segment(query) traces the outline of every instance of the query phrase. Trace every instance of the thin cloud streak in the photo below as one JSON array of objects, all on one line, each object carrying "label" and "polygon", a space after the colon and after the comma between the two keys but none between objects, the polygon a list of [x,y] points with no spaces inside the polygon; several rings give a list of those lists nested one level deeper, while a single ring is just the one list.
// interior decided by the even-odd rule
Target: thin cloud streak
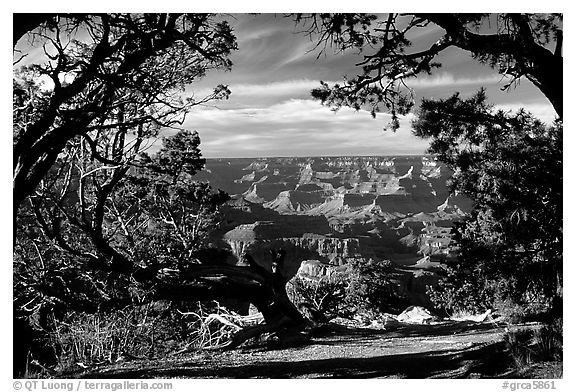
[{"label": "thin cloud streak", "polygon": [[410,129],[411,116],[402,117],[398,132],[383,131],[383,127],[389,122],[390,116],[384,114],[373,120],[368,113],[363,111],[357,112],[351,109],[345,108],[336,113],[314,101],[295,99],[256,110],[252,109],[206,110],[193,113],[187,120],[185,127],[199,130],[202,141],[201,147],[205,157],[245,157],[286,155],[309,156],[332,155],[336,154],[359,155],[416,154],[423,154],[429,144],[425,141],[412,135]]},{"label": "thin cloud streak", "polygon": [[[309,93],[312,89],[320,86],[320,82],[317,80],[302,79],[300,80],[290,80],[280,81],[263,84],[236,84],[229,86],[232,90],[233,96],[278,96],[298,94],[304,92]],[[337,82],[329,82],[333,84]]]},{"label": "thin cloud streak", "polygon": [[409,79],[406,82],[409,87],[416,88],[432,88],[449,86],[453,86],[457,87],[462,86],[467,86],[471,85],[480,86],[488,84],[496,84],[503,81],[502,75],[488,75],[486,76],[473,78],[469,77],[456,77],[448,73],[443,73],[433,76],[432,76]]},{"label": "thin cloud streak", "polygon": [[[187,118],[185,127],[198,130],[201,136],[204,155],[216,157],[293,155],[414,154],[423,153],[428,146],[427,141],[414,137],[411,131],[410,117],[402,118],[400,131],[396,133],[381,130],[389,123],[390,116],[383,113],[373,120],[367,112],[342,108],[337,114],[311,98],[310,90],[320,87],[320,79],[331,85],[342,84],[345,76],[352,77],[361,70],[354,66],[363,56],[352,51],[337,54],[325,53],[318,58],[318,52],[308,52],[314,43],[304,34],[298,34],[292,21],[283,17],[266,14],[255,16],[237,13],[234,17],[233,27],[238,37],[239,50],[232,55],[233,67],[231,72],[209,72],[204,78],[188,88],[187,93],[195,90],[197,98],[206,95],[218,84],[228,85],[232,93],[228,100],[210,103],[211,106],[197,107]],[[555,116],[541,92],[527,81],[506,92],[500,91],[506,82],[496,70],[480,64],[467,53],[457,49],[448,49],[437,59],[443,65],[430,76],[423,75],[406,81],[408,86],[413,88],[416,108],[422,98],[444,99],[458,91],[462,97],[470,96],[485,86],[489,101],[507,109],[525,107],[546,121],[551,121]],[[434,42],[441,31],[430,28],[419,30],[412,50],[416,51]]]},{"label": "thin cloud streak", "polygon": [[[278,81],[262,84],[231,84],[232,95],[243,96],[257,95],[268,96],[287,95],[296,94],[316,88],[320,87],[320,80],[300,79],[298,80],[288,80]],[[502,81],[501,75],[493,75],[475,78],[464,77],[456,77],[447,73],[443,73],[432,77],[423,77],[410,79],[406,80],[409,87],[422,88],[429,88],[449,86],[461,86],[491,84],[495,84]],[[325,81],[329,85],[342,84],[344,80],[336,81],[330,81]]]},{"label": "thin cloud streak", "polygon": [[[321,86],[319,80],[305,78],[303,79],[291,79],[266,83],[230,83],[228,86],[232,93],[228,102],[214,104],[223,108],[238,107],[246,107],[255,106],[264,107],[278,103],[293,98],[305,99],[310,97],[311,90]],[[489,85],[497,85],[501,80],[500,75],[493,75],[484,77],[472,78],[461,78],[445,73],[432,77],[416,78],[407,80],[408,87],[425,91],[435,89],[446,87],[461,87]],[[207,89],[197,90],[196,95],[200,97],[208,95],[212,91]],[[344,80],[323,80],[330,86],[337,84],[343,85]]]}]

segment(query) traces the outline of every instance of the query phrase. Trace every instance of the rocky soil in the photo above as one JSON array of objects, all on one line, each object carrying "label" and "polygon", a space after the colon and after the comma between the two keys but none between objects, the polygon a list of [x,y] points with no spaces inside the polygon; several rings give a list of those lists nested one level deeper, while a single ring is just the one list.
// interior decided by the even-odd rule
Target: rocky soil
[{"label": "rocky soil", "polygon": [[[156,360],[127,360],[108,366],[77,372],[62,376],[84,378],[457,378],[538,377],[538,372],[525,369],[521,373],[514,369],[503,340],[505,328],[492,323],[444,322],[430,325],[400,324],[379,329],[362,328],[331,324],[307,338],[281,345],[271,343],[255,345],[231,351],[218,351],[202,350]],[[536,328],[534,324],[511,326],[508,330]],[[552,371],[561,372],[561,364],[547,364],[553,367]],[[543,372],[542,377],[549,377],[549,372]]]}]

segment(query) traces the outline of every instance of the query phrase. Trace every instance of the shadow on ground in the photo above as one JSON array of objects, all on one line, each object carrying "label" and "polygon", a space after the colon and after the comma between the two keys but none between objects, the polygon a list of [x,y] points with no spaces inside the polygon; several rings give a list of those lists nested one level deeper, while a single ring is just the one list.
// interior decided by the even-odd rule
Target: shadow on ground
[{"label": "shadow on ground", "polygon": [[325,329],[320,332],[321,335],[337,335],[342,337],[349,336],[372,336],[385,335],[390,338],[395,337],[436,337],[467,333],[482,332],[499,329],[504,330],[504,325],[500,325],[493,323],[478,323],[466,321],[455,322],[432,324],[399,324],[390,328],[385,329],[355,328],[338,325],[330,325],[330,327]]},{"label": "shadow on ground", "polygon": [[[494,325],[457,323],[453,325],[402,326],[393,331],[382,331],[358,328],[338,328],[326,331],[324,338],[316,338],[298,347],[278,347],[274,350],[255,348],[211,355],[204,353],[200,357],[182,358],[176,360],[147,362],[144,367],[133,363],[125,367],[111,368],[77,376],[84,378],[293,378],[372,378],[379,377],[402,378],[437,378],[496,377],[504,373],[510,366],[510,361],[503,342],[497,340],[478,342],[473,335],[498,332]],[[411,342],[413,352],[396,353],[392,350],[381,350],[388,355],[363,355],[363,347],[369,348],[372,342],[386,342],[394,349],[395,339],[404,338],[403,342]],[[419,341],[445,336],[455,336],[459,335],[459,344],[436,350],[427,345],[420,344]],[[313,359],[314,355],[306,354],[305,349],[340,346],[333,358]],[[274,357],[265,356],[275,351],[282,354]]]}]

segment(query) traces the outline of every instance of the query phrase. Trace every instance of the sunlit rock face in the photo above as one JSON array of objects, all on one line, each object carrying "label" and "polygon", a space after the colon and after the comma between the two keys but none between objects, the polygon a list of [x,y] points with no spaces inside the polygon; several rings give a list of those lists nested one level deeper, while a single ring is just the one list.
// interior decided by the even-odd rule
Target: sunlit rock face
[{"label": "sunlit rock face", "polygon": [[362,257],[360,242],[358,238],[341,238],[311,233],[301,233],[299,228],[295,227],[291,229],[284,224],[267,221],[258,221],[254,223],[239,225],[224,234],[223,239],[239,262],[244,253],[249,253],[262,267],[269,268],[272,260],[269,254],[270,249],[284,249],[287,255],[285,261],[284,272],[287,277],[291,277],[295,274],[303,260],[308,259],[321,260],[330,264],[343,263],[343,260]]},{"label": "sunlit rock face", "polygon": [[322,191],[311,191],[294,190],[290,191],[283,191],[278,194],[274,200],[264,203],[263,206],[276,211],[282,214],[288,214],[303,213],[315,207],[320,205],[324,202],[323,193]]}]

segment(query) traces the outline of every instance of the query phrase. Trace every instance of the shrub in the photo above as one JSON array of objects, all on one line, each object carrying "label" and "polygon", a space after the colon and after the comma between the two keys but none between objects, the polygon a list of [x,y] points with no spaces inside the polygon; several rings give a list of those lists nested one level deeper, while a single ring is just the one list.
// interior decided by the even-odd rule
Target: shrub
[{"label": "shrub", "polygon": [[325,315],[328,319],[336,317],[349,317],[358,312],[368,313],[391,312],[397,312],[403,309],[407,304],[406,299],[398,294],[398,286],[395,280],[394,266],[389,260],[351,260],[349,271],[320,277],[316,279],[296,276],[288,290],[292,301],[297,305],[303,304]]},{"label": "shrub", "polygon": [[78,366],[89,366],[104,363],[111,363],[115,362],[127,354],[137,357],[151,358],[156,356],[165,354],[176,347],[182,335],[176,317],[172,312],[169,305],[161,303],[153,303],[141,306],[130,306],[123,309],[89,314],[73,312],[66,313],[60,320],[53,319],[53,330],[50,334],[51,345],[58,359],[59,369],[66,369]]},{"label": "shrub", "polygon": [[56,371],[66,371],[79,367],[88,367],[108,363],[112,363],[125,359],[162,357],[187,350],[217,345],[227,339],[236,330],[231,323],[223,326],[222,320],[232,313],[215,302],[175,303],[159,301],[139,306],[131,305],[119,310],[103,311],[92,314],[69,312],[57,319],[52,317],[52,330],[49,334],[49,344],[57,358]]},{"label": "shrub", "polygon": [[297,276],[291,280],[291,284],[287,288],[288,294],[293,303],[300,307],[304,306],[315,311],[319,312],[328,319],[339,317],[346,316],[350,313],[348,304],[346,300],[346,294],[348,283],[345,275],[340,274],[336,274],[331,276],[323,276],[316,280],[304,277]]},{"label": "shrub", "polygon": [[349,277],[350,283],[347,289],[346,296],[346,302],[358,310],[396,313],[403,310],[407,306],[407,302],[406,298],[399,294],[399,288],[395,279],[396,275],[394,266],[392,262],[387,260],[378,260],[370,259],[367,261],[356,261],[352,263],[352,271]]},{"label": "shrub", "polygon": [[478,313],[483,311],[490,306],[489,304],[493,301],[492,294],[477,277],[466,271],[461,270],[457,267],[449,267],[446,276],[443,276],[435,287],[427,286],[427,294],[437,310],[441,311],[448,315],[452,315],[458,313]]},{"label": "shrub", "polygon": [[449,315],[460,313],[481,313],[488,309],[494,310],[504,322],[516,323],[543,318],[552,311],[553,297],[550,297],[538,289],[531,287],[518,294],[517,283],[513,278],[501,276],[496,278],[490,278],[484,275],[483,270],[473,271],[457,264],[447,267],[447,274],[441,278],[436,286],[427,288],[427,293],[436,309]]},{"label": "shrub", "polygon": [[504,337],[504,341],[511,357],[516,370],[521,370],[537,362],[562,361],[563,357],[563,343],[562,320],[558,319],[551,323],[534,330],[507,331]]}]

